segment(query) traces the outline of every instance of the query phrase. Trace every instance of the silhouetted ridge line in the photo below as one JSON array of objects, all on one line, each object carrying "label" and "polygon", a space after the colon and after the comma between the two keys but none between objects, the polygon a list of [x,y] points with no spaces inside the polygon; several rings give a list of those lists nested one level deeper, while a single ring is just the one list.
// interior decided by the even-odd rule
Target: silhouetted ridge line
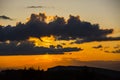
[{"label": "silhouetted ridge line", "polygon": [[87,80],[120,80],[120,71],[117,71],[105,69],[92,67],[82,66],[55,66],[57,67],[50,68],[46,71],[40,70],[41,69],[37,70],[35,70],[32,68],[28,69],[24,68],[26,69],[12,70],[4,70],[0,72],[0,80],[84,80],[82,79]]}]

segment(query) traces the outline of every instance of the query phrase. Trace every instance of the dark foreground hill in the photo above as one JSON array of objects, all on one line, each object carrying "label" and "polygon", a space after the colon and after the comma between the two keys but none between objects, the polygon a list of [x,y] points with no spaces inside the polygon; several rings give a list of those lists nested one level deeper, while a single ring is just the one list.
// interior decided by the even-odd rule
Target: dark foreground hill
[{"label": "dark foreground hill", "polygon": [[12,70],[5,70],[0,72],[0,80],[120,80],[120,71],[116,71],[99,68],[91,67],[82,66],[84,67],[76,66],[58,66],[56,67],[50,68],[46,71],[40,70],[35,70],[31,68],[27,70],[26,69]]}]

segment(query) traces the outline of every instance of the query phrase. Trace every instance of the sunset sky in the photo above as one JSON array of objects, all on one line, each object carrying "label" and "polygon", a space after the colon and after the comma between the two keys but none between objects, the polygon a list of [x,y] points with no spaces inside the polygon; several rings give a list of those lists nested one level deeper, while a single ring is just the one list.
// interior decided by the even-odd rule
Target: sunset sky
[{"label": "sunset sky", "polygon": [[[120,14],[119,16],[120,12],[119,6],[120,2],[119,0],[0,0],[0,68],[2,68],[6,66],[6,68],[16,67],[35,66],[40,66],[42,65],[38,65],[43,63],[42,68],[47,68],[51,66],[60,65],[79,65],[81,60],[82,61],[114,61],[112,62],[117,61],[115,62],[120,61]],[[45,54],[43,55],[38,55],[40,54]],[[45,64],[49,64],[47,65],[45,67]],[[115,64],[120,64],[120,62],[118,63]],[[95,64],[92,65],[96,65],[96,62]]]}]

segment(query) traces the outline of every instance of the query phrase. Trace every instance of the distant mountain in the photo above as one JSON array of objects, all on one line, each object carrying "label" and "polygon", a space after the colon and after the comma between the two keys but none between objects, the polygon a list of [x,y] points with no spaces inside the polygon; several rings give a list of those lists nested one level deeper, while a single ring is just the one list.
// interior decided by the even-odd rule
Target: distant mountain
[{"label": "distant mountain", "polygon": [[46,71],[40,70],[35,70],[31,68],[27,70],[26,69],[22,70],[23,69],[17,70],[5,70],[0,72],[0,80],[120,80],[120,71],[117,71],[105,69],[92,67],[82,66],[55,66],[57,67],[50,68]]}]

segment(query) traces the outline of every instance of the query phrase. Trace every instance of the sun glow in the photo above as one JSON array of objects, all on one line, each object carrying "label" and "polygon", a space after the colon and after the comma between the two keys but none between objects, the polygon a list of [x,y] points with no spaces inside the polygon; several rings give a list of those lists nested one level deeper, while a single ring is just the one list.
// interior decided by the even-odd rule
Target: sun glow
[{"label": "sun glow", "polygon": [[47,16],[46,20],[44,20],[48,23],[54,20],[54,16]]},{"label": "sun glow", "polygon": [[51,45],[55,42],[55,38],[52,34],[51,36],[45,36],[40,38],[32,37],[29,38],[28,41],[32,42],[36,45],[34,46],[39,46],[37,47],[42,46],[49,47],[49,45]]},{"label": "sun glow", "polygon": [[43,42],[50,43],[56,40],[55,39],[55,38],[52,34],[49,38],[48,36],[41,37],[41,39]]},{"label": "sun glow", "polygon": [[34,37],[30,37],[28,40],[28,41],[33,42],[35,46],[40,46],[41,44],[41,42],[39,38]]}]

